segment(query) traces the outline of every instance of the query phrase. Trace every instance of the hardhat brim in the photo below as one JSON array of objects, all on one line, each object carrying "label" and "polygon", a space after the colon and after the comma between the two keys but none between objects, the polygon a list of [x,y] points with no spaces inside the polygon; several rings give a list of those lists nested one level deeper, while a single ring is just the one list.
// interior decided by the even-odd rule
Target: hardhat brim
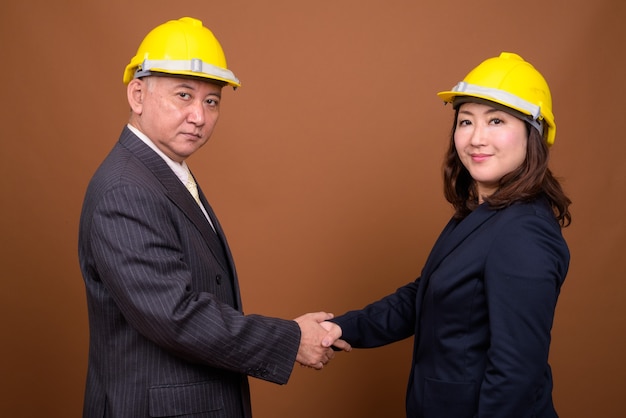
[{"label": "hardhat brim", "polygon": [[550,146],[554,143],[556,127],[553,120],[549,117],[541,115],[534,119],[531,112],[527,109],[511,105],[510,103],[497,99],[489,95],[475,93],[469,94],[456,91],[443,91],[436,94],[446,103],[451,103],[456,109],[455,102],[455,98],[465,98],[466,100],[459,101],[459,104],[469,101],[474,98],[478,101],[484,101],[496,104],[516,111],[523,115],[525,115],[531,120],[540,120],[548,126],[548,133],[546,139],[548,146]]}]

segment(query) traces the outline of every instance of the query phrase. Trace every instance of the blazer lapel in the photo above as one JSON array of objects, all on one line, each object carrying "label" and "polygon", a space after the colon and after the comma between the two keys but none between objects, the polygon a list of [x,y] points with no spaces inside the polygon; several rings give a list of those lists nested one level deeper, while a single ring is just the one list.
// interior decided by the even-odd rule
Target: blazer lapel
[{"label": "blazer lapel", "polygon": [[421,305],[429,284],[430,278],[434,272],[448,255],[453,251],[470,235],[478,228],[496,214],[498,211],[489,210],[486,205],[481,205],[463,220],[459,221],[451,219],[443,230],[432,249],[421,273],[419,285],[416,296],[416,317],[415,348],[417,349],[421,331],[420,320]]},{"label": "blazer lapel", "polygon": [[[200,208],[182,183],[164,160],[131,132],[126,126],[120,138],[120,143],[130,150],[155,176],[165,189],[167,197],[186,215],[191,222],[200,232],[217,260],[226,271],[234,271],[225,246],[222,245],[222,241],[211,227]],[[205,198],[203,202],[217,230],[218,223]]]},{"label": "blazer lapel", "polygon": [[427,280],[445,258],[449,254],[455,249],[470,235],[478,228],[496,214],[497,211],[488,209],[487,205],[483,204],[476,209],[462,221],[458,221],[453,219],[449,221],[436,242],[423,268],[421,278]]},{"label": "blazer lapel", "polygon": [[233,280],[233,288],[236,298],[236,306],[241,308],[242,304],[241,297],[239,289],[238,278],[231,252],[226,239],[225,234],[211,206],[205,196],[200,186],[198,184],[198,190],[200,199],[208,214],[215,229],[215,233],[212,234],[219,238],[221,245],[224,250],[224,254],[227,262],[231,269]]}]

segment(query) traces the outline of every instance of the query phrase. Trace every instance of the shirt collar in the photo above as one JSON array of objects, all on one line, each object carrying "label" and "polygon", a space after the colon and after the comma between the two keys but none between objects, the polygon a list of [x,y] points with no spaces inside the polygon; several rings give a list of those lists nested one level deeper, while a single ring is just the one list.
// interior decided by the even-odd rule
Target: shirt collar
[{"label": "shirt collar", "polygon": [[183,184],[187,183],[190,173],[186,162],[179,163],[173,160],[166,155],[156,146],[152,140],[148,138],[145,134],[135,127],[130,124],[127,124],[128,129],[132,131],[135,135],[147,145],[161,157],[173,171]]}]

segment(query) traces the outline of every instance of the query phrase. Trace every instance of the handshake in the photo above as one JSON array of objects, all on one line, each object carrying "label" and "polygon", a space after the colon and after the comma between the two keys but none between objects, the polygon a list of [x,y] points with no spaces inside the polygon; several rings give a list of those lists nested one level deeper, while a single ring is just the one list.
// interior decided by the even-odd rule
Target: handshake
[{"label": "handshake", "polygon": [[296,361],[303,366],[320,370],[334,357],[335,353],[333,348],[348,352],[353,348],[345,341],[340,339],[342,332],[341,328],[337,324],[327,321],[333,318],[333,314],[322,312],[315,313],[307,313],[295,319],[299,326],[301,331],[300,345],[297,354]]}]

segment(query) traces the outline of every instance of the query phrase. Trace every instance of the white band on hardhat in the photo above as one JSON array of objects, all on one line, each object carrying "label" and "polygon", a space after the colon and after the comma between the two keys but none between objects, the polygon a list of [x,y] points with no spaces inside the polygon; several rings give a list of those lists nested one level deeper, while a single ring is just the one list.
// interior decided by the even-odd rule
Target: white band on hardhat
[{"label": "white band on hardhat", "polygon": [[521,98],[506,91],[498,89],[476,85],[461,81],[451,89],[452,92],[465,94],[473,96],[481,97],[488,100],[490,99],[497,103],[528,113],[530,117],[525,119],[537,129],[543,135],[543,126],[542,122],[539,118],[541,115],[541,107],[533,104]]},{"label": "white band on hardhat", "polygon": [[144,60],[141,66],[140,65],[134,75],[135,78],[144,77],[150,75],[153,68],[157,73],[159,70],[166,71],[187,71],[207,75],[213,77],[217,77],[225,81],[232,82],[239,85],[240,83],[236,76],[229,70],[204,62],[199,59],[195,58],[190,60]]}]

